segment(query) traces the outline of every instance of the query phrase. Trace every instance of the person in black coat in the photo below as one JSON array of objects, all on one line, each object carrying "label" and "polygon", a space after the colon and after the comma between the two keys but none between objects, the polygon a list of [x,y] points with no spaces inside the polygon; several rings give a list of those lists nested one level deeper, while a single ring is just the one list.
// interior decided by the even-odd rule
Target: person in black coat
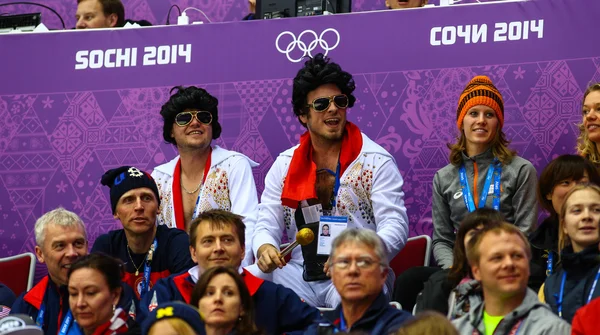
[{"label": "person in black coat", "polygon": [[559,270],[558,244],[559,226],[559,214],[566,195],[576,184],[589,182],[600,185],[600,175],[592,162],[578,155],[562,155],[551,161],[543,170],[538,181],[537,192],[538,201],[543,209],[550,214],[529,236],[532,252],[532,258],[530,264],[530,272],[529,287],[538,292],[548,275]]}]

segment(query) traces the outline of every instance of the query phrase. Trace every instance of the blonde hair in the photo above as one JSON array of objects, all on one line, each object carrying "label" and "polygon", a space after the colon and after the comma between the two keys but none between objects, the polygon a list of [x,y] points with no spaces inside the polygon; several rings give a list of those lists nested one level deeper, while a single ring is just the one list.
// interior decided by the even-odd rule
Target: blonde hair
[{"label": "blonde hair", "polygon": [[394,334],[396,335],[459,335],[457,330],[448,319],[438,312],[430,311],[426,311],[418,314],[414,319],[407,322]]},{"label": "blonde hair", "polygon": [[160,322],[164,322],[168,323],[174,329],[177,334],[182,335],[196,335],[196,333],[193,329],[188,323],[183,320],[179,318],[169,318],[157,321],[150,329],[148,332],[148,335],[158,335],[156,329],[155,325]]},{"label": "blonde hair", "polygon": [[568,199],[576,192],[586,190],[591,190],[595,191],[600,196],[600,187],[596,185],[592,184],[579,184],[569,191],[565,197],[561,210],[559,221],[558,248],[559,252],[571,244],[570,237],[564,231],[565,219]]},{"label": "blonde hair", "polygon": [[[496,134],[490,145],[493,155],[503,164],[509,164],[516,155],[516,151],[509,149],[508,146],[510,143],[500,127],[498,127]],[[463,130],[461,130],[461,134],[457,139],[457,143],[447,145],[450,150],[449,160],[453,165],[460,166],[463,162],[462,154],[466,149],[466,137]]]},{"label": "blonde hair", "polygon": [[[584,126],[584,122],[585,116],[582,115],[582,122],[578,125],[580,133],[577,139],[577,144],[576,148],[578,153],[584,157],[595,163],[600,163],[600,151],[597,149],[596,144],[589,139],[588,134]],[[596,83],[588,87],[584,94],[583,98],[582,105],[586,98],[589,94],[595,91],[600,91],[600,83]]]}]

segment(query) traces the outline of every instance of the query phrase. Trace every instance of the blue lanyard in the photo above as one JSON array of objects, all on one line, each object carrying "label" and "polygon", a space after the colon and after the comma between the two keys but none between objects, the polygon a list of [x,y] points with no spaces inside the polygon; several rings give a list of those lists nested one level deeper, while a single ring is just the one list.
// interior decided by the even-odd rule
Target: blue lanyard
[{"label": "blue lanyard", "polygon": [[546,276],[552,275],[553,271],[554,253],[552,252],[554,251],[550,250],[548,252],[547,265]]},{"label": "blue lanyard", "polygon": [[340,325],[339,330],[345,332],[347,331],[346,324],[343,313],[343,310],[340,310]]},{"label": "blue lanyard", "polygon": [[[71,311],[69,310],[64,319],[59,330],[59,335],[74,334],[72,335],[82,334],[78,326],[71,327],[73,320],[73,316]],[[36,319],[36,324],[42,329],[44,325],[45,305],[43,302],[38,312]]]},{"label": "blue lanyard", "polygon": [[146,260],[144,270],[144,278],[141,284],[141,291],[140,296],[143,297],[145,293],[149,291],[150,289],[150,281],[151,265],[154,253],[156,251],[157,247],[157,242],[156,238],[155,238],[146,258]]},{"label": "blue lanyard", "polygon": [[[558,313],[559,317],[562,318],[562,311],[564,295],[564,288],[567,276],[567,272],[563,270],[563,274],[560,287],[560,291],[559,296],[557,301]],[[586,304],[588,304],[592,299],[597,283],[600,278],[600,267],[596,275],[587,299]]]},{"label": "blue lanyard", "polygon": [[[69,310],[64,319],[59,330],[59,335],[68,335],[66,334],[71,333],[73,332],[69,332],[69,330],[73,321],[73,316],[71,311]],[[77,328],[78,330],[78,327],[74,327],[72,328]]]},{"label": "blue lanyard", "polygon": [[36,324],[41,328],[45,327],[44,326],[44,319],[45,309],[45,305],[43,302],[42,305],[41,305],[36,318]]},{"label": "blue lanyard", "polygon": [[[492,179],[494,179],[494,188],[493,209],[498,210],[500,209],[500,180],[502,168],[497,159],[495,159],[490,166],[489,166],[483,189],[480,195],[479,204],[479,208],[485,207],[489,189]],[[469,185],[464,164],[462,164],[459,170],[460,181],[463,193],[463,199],[469,212],[473,212],[476,209],[473,197]],[[474,180],[475,186],[478,180]]]},{"label": "blue lanyard", "polygon": [[198,205],[200,201],[201,196],[203,191],[204,185],[202,185],[198,195],[197,199],[192,216],[192,222],[195,219],[198,213]]},{"label": "blue lanyard", "polygon": [[335,180],[333,192],[332,207],[332,212],[334,212],[335,214],[336,204],[337,194],[339,190],[341,184],[340,179],[341,165],[339,161],[338,163],[335,174],[334,172],[328,169],[321,169],[317,171],[325,171],[334,176],[335,176]]}]

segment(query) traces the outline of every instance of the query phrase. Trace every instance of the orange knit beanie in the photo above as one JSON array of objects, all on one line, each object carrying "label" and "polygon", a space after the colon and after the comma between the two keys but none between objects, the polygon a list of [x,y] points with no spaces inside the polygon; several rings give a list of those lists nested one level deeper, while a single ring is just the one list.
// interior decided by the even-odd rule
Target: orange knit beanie
[{"label": "orange knit beanie", "polygon": [[461,129],[464,117],[469,109],[477,105],[484,105],[491,108],[495,111],[500,123],[500,128],[503,128],[504,118],[504,108],[502,95],[487,76],[475,76],[468,84],[462,93],[459,100],[457,111],[457,127]]}]

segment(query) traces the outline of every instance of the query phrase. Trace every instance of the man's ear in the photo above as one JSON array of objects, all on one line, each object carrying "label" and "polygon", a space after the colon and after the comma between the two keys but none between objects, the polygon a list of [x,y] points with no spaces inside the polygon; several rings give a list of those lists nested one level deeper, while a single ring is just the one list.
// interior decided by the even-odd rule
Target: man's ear
[{"label": "man's ear", "polygon": [[198,261],[195,254],[196,251],[194,246],[190,245],[189,248],[192,260],[196,263],[198,263]]},{"label": "man's ear", "polygon": [[118,15],[114,13],[108,16],[109,24],[110,27],[115,27],[117,25],[118,19]]},{"label": "man's ear", "polygon": [[36,244],[35,248],[35,252],[37,260],[41,263],[44,263],[44,259],[42,251],[42,249],[38,246]]},{"label": "man's ear", "polygon": [[480,269],[479,268],[477,265],[473,265],[472,264],[471,269],[473,276],[473,278],[479,281],[481,281]]}]

